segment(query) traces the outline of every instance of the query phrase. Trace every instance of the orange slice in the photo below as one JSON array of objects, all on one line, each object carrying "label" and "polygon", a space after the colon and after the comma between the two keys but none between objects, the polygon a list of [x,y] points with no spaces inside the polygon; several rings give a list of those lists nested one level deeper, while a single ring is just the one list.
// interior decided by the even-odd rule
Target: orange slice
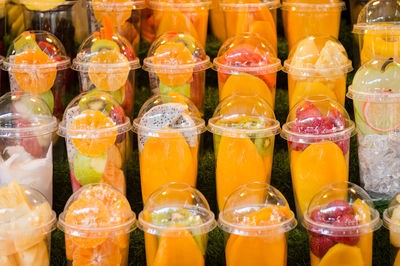
[{"label": "orange slice", "polygon": [[73,257],[73,266],[96,266],[100,265],[105,266],[112,266],[121,265],[122,256],[121,255],[120,250],[118,245],[110,239],[109,239],[103,243],[95,248],[91,248],[79,247],[75,250]]},{"label": "orange slice", "polygon": [[123,194],[125,195],[126,193],[126,186],[124,173],[122,170],[111,165],[112,166],[107,165],[105,169],[103,177],[103,182],[110,185],[118,190]]},{"label": "orange slice", "polygon": [[[92,5],[95,17],[100,23],[104,24],[104,16],[108,16],[115,27],[123,25],[125,21],[127,21],[131,16],[132,11],[132,7],[126,6],[121,6],[121,4],[126,4],[132,1],[120,0],[91,0],[94,4]],[[113,3],[116,6],[112,8],[108,7],[102,7],[103,4],[112,6]]]},{"label": "orange slice", "polygon": [[[372,265],[373,240],[373,236],[372,229],[371,227],[371,232],[367,233],[361,235],[359,240],[356,246],[360,248],[363,258],[364,263],[365,261],[365,265]],[[365,224],[370,222],[371,221],[371,217],[370,208],[366,203],[359,199],[356,199],[352,207],[354,211],[356,218],[359,222],[361,224]]]},{"label": "orange slice", "polygon": [[361,250],[356,246],[351,246],[339,243],[334,246],[328,250],[328,251],[322,258],[320,262],[319,266],[335,266],[339,265],[344,266],[364,266],[366,265],[363,260]]}]

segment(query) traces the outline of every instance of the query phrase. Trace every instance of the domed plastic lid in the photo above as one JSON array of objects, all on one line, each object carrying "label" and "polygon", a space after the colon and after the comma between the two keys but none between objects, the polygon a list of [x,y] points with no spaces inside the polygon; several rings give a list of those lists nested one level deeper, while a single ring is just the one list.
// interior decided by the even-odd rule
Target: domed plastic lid
[{"label": "domed plastic lid", "polygon": [[191,12],[189,11],[196,12],[207,10],[210,8],[212,2],[211,1],[203,0],[150,0],[149,3],[149,7],[154,10],[167,11],[178,11],[176,10],[182,11]]},{"label": "domed plastic lid", "polygon": [[39,72],[55,72],[58,70],[62,70],[70,67],[70,59],[66,54],[66,52],[60,40],[50,33],[45,31],[25,31],[16,38],[8,50],[7,55],[2,64],[2,69],[6,71],[29,73],[37,74]]},{"label": "domed plastic lid", "polygon": [[156,235],[162,235],[164,230],[175,231],[179,232],[183,230],[188,230],[193,235],[198,235],[205,234],[213,230],[216,226],[216,222],[207,201],[200,191],[184,183],[170,183],[161,187],[150,195],[146,202],[143,210],[138,217],[138,227],[145,232]]},{"label": "domed plastic lid", "polygon": [[[180,83],[184,83],[185,79],[189,79],[193,72],[201,71],[209,68],[211,64],[209,58],[206,54],[202,46],[194,37],[187,33],[171,32],[167,32],[159,37],[152,43],[147,56],[144,60],[143,69],[150,72],[156,72],[160,78],[161,81],[167,84],[170,83],[177,83],[177,79],[182,79],[183,82],[178,82]],[[180,75],[169,76],[168,74],[175,74],[178,73],[183,73]]]},{"label": "domed plastic lid", "polygon": [[225,231],[232,234],[250,236],[262,236],[268,234],[284,233],[294,228],[297,224],[294,213],[290,209],[289,205],[283,195],[276,189],[268,184],[255,182],[243,185],[233,192],[228,198],[223,209],[220,213],[218,223],[220,228]]},{"label": "domed plastic lid", "polygon": [[64,1],[50,0],[43,1],[33,0],[21,0],[20,3],[24,5],[27,9],[34,11],[42,11],[42,12],[57,8],[68,8],[74,5],[77,1],[71,0]]},{"label": "domed plastic lid", "polygon": [[241,95],[235,94],[224,99],[217,107],[212,117],[208,123],[208,128],[210,132],[220,135],[224,134],[233,137],[237,137],[244,138],[250,135],[253,137],[263,137],[275,135],[280,132],[280,128],[279,121],[276,120],[274,113],[270,105],[260,97],[256,95]]},{"label": "domed plastic lid", "polygon": [[108,141],[115,139],[117,139],[117,136],[130,130],[131,128],[131,124],[123,109],[110,94],[99,91],[91,91],[82,93],[73,99],[66,108],[62,120],[59,125],[58,134],[63,137],[69,137],[73,139],[101,139],[103,138]]},{"label": "domed plastic lid", "polygon": [[357,24],[355,24],[353,29],[353,33],[359,34],[363,34],[367,31],[376,30],[389,30],[387,33],[391,35],[392,34],[399,34],[399,32],[394,33],[390,31],[391,30],[400,30],[400,4],[398,1],[388,0],[372,0],[367,3],[360,12],[358,17]]},{"label": "domed plastic lid", "polygon": [[221,73],[234,74],[245,72],[250,74],[257,75],[278,72],[281,68],[281,62],[279,58],[277,58],[275,50],[270,43],[258,35],[253,33],[243,33],[231,38],[224,42],[219,51],[217,56],[214,60],[214,64],[213,69]]},{"label": "domed plastic lid", "polygon": [[79,237],[86,238],[98,238],[100,243],[105,241],[112,235],[129,233],[136,228],[136,218],[135,214],[131,209],[129,202],[122,193],[105,183],[99,184],[91,184],[83,186],[68,199],[63,212],[59,215],[58,228],[67,234],[72,235],[77,240],[81,242],[94,240],[79,239]]},{"label": "domed plastic lid", "polygon": [[355,127],[344,107],[334,100],[326,96],[319,95],[321,96],[309,96],[295,105],[290,111],[286,122],[282,128],[281,136],[285,139],[292,142],[310,144],[319,141],[334,141],[347,140],[355,134]]},{"label": "domed plastic lid", "polygon": [[285,11],[291,11],[296,12],[294,11],[303,12],[318,12],[316,11],[322,12],[326,11],[327,12],[337,11],[341,11],[346,9],[346,5],[344,1],[334,0],[322,0],[324,1],[318,0],[284,0],[282,3],[281,9]]},{"label": "domed plastic lid", "polygon": [[[6,186],[0,188],[0,241],[9,240],[14,241],[15,245],[21,244],[26,248],[28,248],[43,240],[44,235],[54,230],[56,221],[56,213],[52,210],[50,205],[46,198],[37,190],[24,185],[19,185],[15,180]],[[15,249],[12,253],[16,252]]]},{"label": "domed plastic lid", "polygon": [[125,0],[121,1],[109,0],[103,1],[105,0],[89,0],[90,5],[95,9],[95,12],[101,12],[113,14],[111,13],[114,12],[117,14],[121,12],[128,12],[132,10],[143,9],[146,7],[146,1],[142,0]]},{"label": "domed plastic lid", "polygon": [[346,237],[354,237],[377,230],[382,224],[378,211],[374,209],[372,200],[367,193],[361,187],[349,182],[336,182],[326,186],[318,193],[312,199],[304,216],[303,224],[309,231],[327,236],[340,236],[339,242],[348,243],[348,241],[354,241],[358,239],[346,239]]},{"label": "domed plastic lid", "polygon": [[291,50],[287,60],[285,60],[283,70],[289,74],[301,76],[335,76],[342,75],[349,72],[353,69],[351,60],[349,60],[345,49],[341,43],[336,39],[330,36],[309,36],[300,40]]},{"label": "domed plastic lid", "polygon": [[[392,200],[388,207],[384,212],[383,215],[383,225],[388,229],[391,231],[396,232],[400,232],[400,194],[397,194]],[[394,242],[393,240],[394,240],[398,243],[399,243],[398,236],[396,235],[391,235],[391,241]],[[397,238],[395,239],[392,238]]]},{"label": "domed plastic lid", "polygon": [[280,1],[278,0],[263,0],[259,1],[239,0],[220,0],[219,5],[223,10],[228,11],[241,11],[241,8],[246,9],[246,11],[255,11],[260,10],[260,8],[266,7],[270,9],[276,9],[280,7]]},{"label": "domed plastic lid", "polygon": [[20,138],[38,136],[55,132],[57,128],[57,120],[53,115],[45,101],[39,96],[26,93],[21,93],[15,94],[9,92],[0,97],[0,137],[5,138]]}]

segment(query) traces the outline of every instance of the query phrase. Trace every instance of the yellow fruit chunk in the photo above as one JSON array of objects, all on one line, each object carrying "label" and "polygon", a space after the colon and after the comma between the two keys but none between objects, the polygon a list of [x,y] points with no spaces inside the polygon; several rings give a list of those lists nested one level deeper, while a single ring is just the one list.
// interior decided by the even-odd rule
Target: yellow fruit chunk
[{"label": "yellow fruit chunk", "polygon": [[393,266],[400,266],[400,252],[398,251],[395,258]]},{"label": "yellow fruit chunk", "polygon": [[15,257],[17,262],[19,266],[45,266],[49,265],[49,256],[47,247],[46,242],[42,241],[37,244],[38,245],[33,246],[30,248],[20,252],[16,253]]},{"label": "yellow fruit chunk", "polygon": [[152,266],[154,264],[154,260],[157,252],[158,246],[158,244],[157,235],[149,234],[150,233],[145,233],[145,245],[146,257],[146,261],[148,266]]},{"label": "yellow fruit chunk", "polygon": [[14,256],[15,255],[8,255],[10,256],[5,255],[4,256],[0,256],[0,265],[5,266],[18,266],[18,265]]},{"label": "yellow fruit chunk", "polygon": [[250,25],[250,30],[248,31],[258,34],[269,42],[276,51],[277,47],[277,36],[275,23],[271,13],[269,11],[267,7],[263,8],[263,11],[267,11],[264,13],[269,15],[267,20],[255,21]]},{"label": "yellow fruit chunk", "polygon": [[316,256],[311,252],[310,253],[310,258],[311,266],[318,266],[320,262],[320,258]]},{"label": "yellow fruit chunk", "polygon": [[54,0],[50,2],[46,0],[40,0],[36,1],[32,1],[26,2],[24,4],[27,9],[35,11],[48,11],[52,9],[57,7],[62,4],[66,0]]},{"label": "yellow fruit chunk", "polygon": [[[210,24],[212,31],[214,35],[219,41],[223,42],[226,40],[226,36],[225,23],[224,16],[221,10],[216,8],[210,10]],[[214,0],[213,1],[213,6],[216,6],[218,3],[218,1]]]},{"label": "yellow fruit chunk", "polygon": [[[119,26],[123,25],[125,21],[131,17],[132,11],[126,4],[129,4],[129,1],[125,0],[92,0],[93,4],[92,5],[95,17],[99,22],[103,23],[103,18],[105,15],[110,18],[113,26]],[[102,5],[107,5],[112,6],[113,3],[116,6],[112,8],[106,8]]]},{"label": "yellow fruit chunk", "polygon": [[322,258],[319,265],[320,266],[365,266],[363,259],[362,254],[360,248],[339,243],[334,246],[328,250],[328,251]]},{"label": "yellow fruit chunk", "polygon": [[290,100],[290,108],[291,108],[296,104],[305,98],[305,97],[319,95],[323,95],[328,96],[333,99],[336,100],[336,96],[334,91],[329,88],[324,84],[320,82],[305,81],[303,82],[299,82],[297,83]]},{"label": "yellow fruit chunk", "polygon": [[177,32],[184,32],[188,33],[193,36],[197,41],[199,37],[197,31],[190,19],[185,16],[182,12],[177,9],[170,8],[165,11],[155,11],[154,16],[155,16],[156,24],[159,23],[156,32],[156,36],[160,36],[165,33],[170,31]]},{"label": "yellow fruit chunk", "polygon": [[[372,259],[373,237],[373,228],[371,228],[371,232],[367,233],[361,235],[359,240],[356,246],[359,247],[362,253],[363,259],[365,265],[372,265]],[[371,221],[371,217],[370,208],[367,204],[360,199],[356,199],[352,207],[354,211],[357,221],[361,224],[369,223]]]}]

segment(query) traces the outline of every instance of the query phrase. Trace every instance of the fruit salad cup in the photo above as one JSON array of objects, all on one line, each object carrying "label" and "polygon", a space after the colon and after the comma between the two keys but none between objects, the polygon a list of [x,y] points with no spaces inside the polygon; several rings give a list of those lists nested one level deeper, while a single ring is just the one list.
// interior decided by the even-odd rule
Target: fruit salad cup
[{"label": "fruit salad cup", "polygon": [[210,23],[210,28],[212,33],[220,42],[224,42],[227,38],[225,26],[225,22],[224,15],[222,9],[219,5],[220,0],[212,0],[212,5],[210,9],[210,14],[209,12],[210,18],[209,17]]},{"label": "fruit salad cup", "polygon": [[161,187],[151,194],[144,206],[143,210],[138,217],[138,227],[144,231],[147,266],[165,266],[188,265],[204,266],[207,247],[208,233],[214,229],[216,225],[214,217],[204,196],[196,189],[184,183],[170,183]]},{"label": "fruit salad cup", "polygon": [[384,0],[373,0],[363,7],[359,14],[357,22],[354,26],[353,31],[358,38],[361,63],[365,63],[372,58],[377,57],[382,57],[386,58],[393,57],[400,57],[400,27],[398,15],[400,11],[400,7],[396,1]]},{"label": "fruit salad cup", "polygon": [[4,186],[15,180],[21,184],[27,185],[38,190],[52,203],[53,177],[53,135],[57,128],[57,119],[51,113],[47,105],[39,96],[30,94],[13,94],[9,92],[4,95],[0,98],[0,152],[1,156],[0,161],[0,187]]},{"label": "fruit salad cup", "polygon": [[179,94],[170,93],[168,96],[156,95],[146,101],[139,112],[138,118],[133,121],[133,130],[138,134],[138,141],[142,197],[145,204],[149,195],[163,185],[172,182],[179,182],[186,183],[192,186],[196,185],[199,143],[200,139],[200,134],[205,131],[205,123],[195,105],[187,98]]},{"label": "fruit salad cup", "polygon": [[7,56],[3,62],[2,69],[9,72],[10,90],[14,93],[20,93],[25,92],[37,95],[47,103],[51,111],[57,119],[61,119],[65,106],[65,96],[67,89],[66,85],[67,81],[68,68],[70,67],[70,59],[67,55],[62,43],[52,34],[44,31],[26,31],[17,37],[13,42],[8,51]]},{"label": "fruit salad cup", "polygon": [[128,134],[131,128],[130,120],[125,114],[123,108],[107,93],[96,91],[97,92],[83,93],[72,100],[65,111],[63,119],[59,125],[58,134],[66,139],[66,145],[70,170],[71,181],[73,192],[77,191],[80,187],[92,183],[105,183],[110,185],[124,194],[126,193],[126,175],[125,170],[127,154],[131,148],[128,144]]},{"label": "fruit salad cup", "polygon": [[303,224],[309,233],[311,266],[334,265],[372,266],[373,236],[373,231],[378,230],[382,223],[379,217],[379,212],[374,209],[372,200],[362,188],[354,184],[347,182],[338,182],[329,184],[323,188],[312,199],[304,216],[304,220]]},{"label": "fruit salad cup", "polygon": [[203,48],[205,47],[207,34],[209,8],[211,4],[211,1],[201,0],[175,0],[171,1],[163,0],[149,0],[149,6],[153,12],[153,19],[155,34],[153,35],[157,38],[167,32],[173,31],[174,32],[184,32],[189,34],[199,41]]},{"label": "fruit salad cup", "polygon": [[139,59],[135,56],[134,49],[125,38],[115,33],[111,25],[107,27],[103,28],[100,32],[96,32],[88,37],[80,46],[77,56],[73,61],[72,68],[79,72],[80,92],[93,92],[100,91],[105,92],[112,96],[124,110],[125,114],[131,118],[133,113],[135,86],[135,70],[140,68]]},{"label": "fruit salad cup", "polygon": [[40,192],[28,186],[21,186],[15,180],[8,185],[0,188],[0,208],[1,216],[0,221],[1,225],[0,230],[0,264],[4,266],[12,265],[19,266],[31,265],[50,266],[50,251],[51,233],[55,228],[56,219],[56,214],[51,208],[50,204]]},{"label": "fruit salad cup", "polygon": [[293,212],[290,210],[289,205],[283,195],[276,189],[268,184],[256,182],[242,185],[238,188],[229,196],[223,209],[219,215],[218,225],[225,232],[225,257],[227,266],[267,266],[271,265],[278,266],[286,266],[287,258],[287,233],[297,225]]},{"label": "fruit salad cup", "polygon": [[289,113],[286,124],[283,125],[281,136],[288,141],[291,173],[297,213],[297,217],[301,220],[304,213],[307,209],[312,198],[321,188],[330,183],[348,180],[348,170],[350,142],[350,138],[354,133],[354,125],[344,107],[327,96],[310,96],[305,99],[294,106]]},{"label": "fruit salad cup", "polygon": [[200,44],[194,37],[186,33],[167,32],[154,41],[148,52],[147,58],[144,59],[143,69],[149,72],[150,85],[151,89],[154,94],[168,95],[168,93],[173,92],[181,93],[187,97],[201,110],[203,105],[205,89],[205,70],[211,66],[209,58]]},{"label": "fruit salad cup", "polygon": [[220,0],[219,4],[223,12],[226,32],[226,37],[228,38],[236,36],[241,33],[250,32],[254,33],[265,39],[271,44],[275,51],[277,51],[277,29],[276,25],[277,15],[277,9],[280,5],[280,0]]},{"label": "fruit salad cup", "polygon": [[254,94],[258,95],[262,98],[273,108],[275,103],[276,81],[277,71],[281,70],[281,61],[277,57],[276,50],[267,41],[256,34],[252,33],[245,33],[228,39],[221,47],[217,56],[214,60],[214,64],[213,68],[218,72],[219,97],[220,101],[233,94]]},{"label": "fruit salad cup", "polygon": [[327,36],[308,36],[297,43],[291,50],[288,58],[284,63],[284,70],[288,75],[289,108],[290,109],[307,96],[318,95],[326,95],[344,105],[346,90],[346,81],[347,73],[353,69],[351,60],[349,60],[346,52],[341,43],[335,38]]},{"label": "fruit salad cup", "polygon": [[384,211],[383,216],[383,225],[389,230],[391,247],[392,249],[392,260],[393,266],[397,266],[400,265],[400,251],[399,253],[400,245],[400,194],[397,194],[393,199],[390,204],[388,208]]},{"label": "fruit salad cup", "polygon": [[222,210],[229,195],[240,186],[247,183],[256,182],[270,183],[274,147],[275,135],[279,133],[280,129],[279,122],[275,118],[274,112],[269,104],[257,95],[245,95],[238,94],[225,98],[217,107],[212,118],[208,122],[208,130],[213,133],[214,139],[214,148],[216,164],[216,187],[219,210]]},{"label": "fruit salad cup", "polygon": [[319,35],[323,34],[329,36],[333,36],[334,38],[338,38],[339,33],[341,13],[345,8],[345,2],[338,0],[283,0],[281,8],[284,28],[286,37],[288,40],[290,50],[297,42],[307,36],[314,35]]},{"label": "fruit salad cup", "polygon": [[59,215],[58,228],[65,233],[65,246],[67,262],[68,265],[114,265],[127,266],[128,262],[129,242],[130,234],[136,227],[136,219],[128,201],[123,194],[106,184],[90,184],[81,188],[72,195],[67,202],[63,212]]}]

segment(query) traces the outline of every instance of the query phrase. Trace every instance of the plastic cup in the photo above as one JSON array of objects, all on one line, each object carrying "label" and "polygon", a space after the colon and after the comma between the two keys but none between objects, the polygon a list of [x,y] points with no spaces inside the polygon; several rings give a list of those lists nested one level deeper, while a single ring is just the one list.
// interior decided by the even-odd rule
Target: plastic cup
[{"label": "plastic cup", "polygon": [[146,255],[147,265],[205,265],[205,256],[207,248],[208,233],[214,229],[216,225],[214,215],[211,211],[206,199],[198,190],[184,183],[169,183],[159,188],[151,194],[144,206],[143,210],[138,217],[138,227],[144,231]]},{"label": "plastic cup", "polygon": [[138,141],[140,168],[141,186],[143,202],[145,203],[152,192],[153,192],[163,185],[172,182],[179,182],[186,183],[192,186],[196,185],[199,145],[201,133],[205,131],[205,123],[195,105],[187,98],[179,94],[171,94],[168,96],[156,95],[146,101],[139,112],[138,116],[133,122],[133,130],[138,134]]},{"label": "plastic cup", "polygon": [[284,28],[286,37],[288,40],[290,50],[300,40],[308,36],[321,35],[321,34],[338,38],[339,33],[341,12],[345,9],[345,2],[338,0],[283,0],[281,8]]},{"label": "plastic cup", "polygon": [[327,36],[309,36],[299,41],[291,50],[288,58],[284,63],[284,70],[288,75],[289,108],[291,108],[307,96],[318,95],[327,95],[344,106],[346,90],[346,81],[347,73],[353,69],[351,60],[349,60],[345,49],[337,39]]},{"label": "plastic cup", "polygon": [[79,72],[80,92],[88,92],[101,91],[107,93],[113,97],[124,110],[126,115],[132,118],[134,104],[135,82],[135,70],[141,67],[139,60],[135,55],[134,49],[126,39],[112,31],[108,34],[104,32],[102,33],[97,32],[89,36],[80,46],[77,56],[73,61],[72,68]]},{"label": "plastic cup", "polygon": [[400,166],[397,162],[397,156],[400,156],[400,136],[397,132],[400,124],[400,86],[397,81],[400,74],[400,60],[394,59],[374,58],[363,65],[356,74],[353,81],[353,85],[349,87],[349,92],[347,96],[353,100],[354,108],[354,113],[358,136],[358,153],[361,183],[363,187],[373,198],[390,200],[394,195],[400,192],[400,183],[398,180]]},{"label": "plastic cup", "polygon": [[296,227],[297,223],[294,214],[291,210],[284,196],[276,189],[268,184],[255,182],[255,183],[244,184],[231,193],[219,215],[218,225],[223,231],[225,235],[225,257],[227,266],[237,266],[241,265],[254,266],[265,266],[269,265],[280,266],[285,266],[287,261],[287,236],[289,231]]},{"label": "plastic cup", "polygon": [[327,96],[309,96],[294,106],[290,111],[286,122],[282,128],[281,136],[288,141],[288,146],[292,180],[298,219],[301,221],[304,213],[307,209],[313,196],[325,186],[331,182],[348,181],[348,170],[350,143],[350,137],[354,135],[354,124],[350,119],[348,114],[342,105]]},{"label": "plastic cup", "polygon": [[224,99],[217,107],[212,118],[208,121],[208,130],[213,133],[215,158],[216,162],[216,185],[218,205],[221,212],[229,195],[239,187],[244,184],[254,182],[270,183],[274,147],[275,135],[279,133],[280,129],[279,123],[276,119],[273,111],[270,105],[260,97],[255,95],[234,95]]},{"label": "plastic cup", "polygon": [[56,219],[56,214],[51,208],[50,204],[46,199],[39,191],[28,186],[20,185],[15,181],[0,189],[0,196],[1,200],[0,207],[1,212],[0,247],[1,265],[41,265],[46,266],[50,265],[50,251],[51,233],[55,228]]},{"label": "plastic cup", "polygon": [[136,227],[136,218],[126,197],[121,193],[107,184],[91,184],[83,187],[74,193],[69,199],[63,211],[59,216],[58,227],[65,235],[65,246],[67,261],[67,265],[88,265],[88,263],[94,263],[100,265],[115,265],[128,266],[129,240],[130,234]]},{"label": "plastic cup", "polygon": [[308,231],[310,242],[310,252],[311,266],[326,265],[357,265],[372,266],[373,231],[379,229],[382,223],[379,217],[379,213],[374,207],[372,200],[362,188],[350,182],[339,182],[329,184],[316,194],[311,201],[309,206],[304,215],[304,220],[303,224]]},{"label": "plastic cup", "polygon": [[280,1],[276,0],[237,0],[233,1],[229,0],[220,0],[219,4],[222,10],[224,18],[226,37],[229,38],[236,36],[241,33],[250,32],[257,34],[264,38],[271,44],[275,51],[277,51],[277,9],[280,5]]},{"label": "plastic cup", "polygon": [[214,64],[213,68],[218,72],[219,97],[220,101],[233,94],[257,94],[266,101],[273,108],[275,103],[276,81],[277,72],[281,69],[281,61],[277,58],[276,51],[265,39],[254,33],[245,33],[229,39],[221,46],[217,56],[214,60]]},{"label": "plastic cup", "polygon": [[205,89],[205,70],[211,66],[209,58],[200,44],[193,36],[185,33],[167,32],[155,40],[149,49],[147,57],[144,60],[143,69],[149,72],[150,86],[153,94],[167,95],[172,92],[180,93],[189,98],[201,110],[203,106]]},{"label": "plastic cup", "polygon": [[72,190],[75,192],[82,186],[93,183],[105,183],[110,185],[118,190],[125,195],[126,191],[126,171],[125,171],[127,155],[131,148],[129,145],[129,132],[131,128],[131,124],[129,119],[124,113],[123,109],[109,94],[98,91],[83,93],[74,98],[67,107],[62,120],[59,125],[58,134],[66,139],[66,146],[70,171]]},{"label": "plastic cup", "polygon": [[400,11],[400,7],[396,1],[380,0],[374,0],[366,4],[360,12],[358,17],[357,24],[354,25],[353,32],[358,38],[361,63],[364,63],[375,57],[381,57],[385,58],[394,57],[400,57],[400,25],[398,15]]},{"label": "plastic cup", "polygon": [[399,210],[400,197],[398,193],[392,200],[387,209],[383,213],[383,224],[385,228],[389,230],[389,234],[391,247],[392,261],[391,259],[392,265],[396,266],[400,259],[399,251],[400,245],[400,209]]},{"label": "plastic cup", "polygon": [[221,42],[224,42],[227,38],[226,30],[225,27],[226,27],[225,23],[224,14],[221,7],[219,5],[220,0],[212,0],[212,8],[211,6],[209,16],[211,33]]}]

